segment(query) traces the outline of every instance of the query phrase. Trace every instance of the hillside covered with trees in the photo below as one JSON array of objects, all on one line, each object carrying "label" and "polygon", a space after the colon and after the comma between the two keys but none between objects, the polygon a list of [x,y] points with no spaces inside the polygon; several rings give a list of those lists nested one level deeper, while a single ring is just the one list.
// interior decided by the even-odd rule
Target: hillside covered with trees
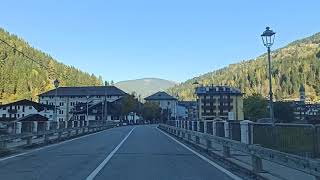
[{"label": "hillside covered with trees", "polygon": [[[0,28],[0,39],[15,47],[17,50],[14,49],[2,42],[0,42],[0,103],[6,103],[25,98],[36,100],[38,94],[54,88],[53,83],[54,79],[59,79],[61,86],[72,86],[95,85],[103,85],[102,77],[96,77],[95,75],[80,71],[80,70],[72,66],[68,66],[58,62],[49,55],[32,47],[22,39],[16,36],[11,34]],[[35,62],[25,57],[18,50],[22,52],[29,57],[35,60]]]},{"label": "hillside covered with trees", "polygon": [[[298,98],[300,85],[305,84],[307,98],[312,101],[320,101],[320,32],[309,37],[291,43],[284,47],[272,52],[272,81],[275,100],[292,99]],[[240,62],[236,64],[232,64],[226,67],[189,80],[168,90],[172,94],[178,94],[181,99],[186,100],[194,99],[194,90],[195,86],[192,84],[196,81],[203,85],[208,85],[212,84],[217,85],[226,85],[239,88],[247,96],[254,94],[262,94],[265,98],[268,93],[268,85],[267,62],[266,58],[267,54],[263,54],[255,59]]]}]

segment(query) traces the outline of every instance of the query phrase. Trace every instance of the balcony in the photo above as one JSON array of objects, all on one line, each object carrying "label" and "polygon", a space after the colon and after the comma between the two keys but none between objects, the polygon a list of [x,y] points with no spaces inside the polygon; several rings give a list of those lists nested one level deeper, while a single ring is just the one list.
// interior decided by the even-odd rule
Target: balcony
[{"label": "balcony", "polygon": [[17,113],[17,109],[8,109],[8,113],[12,114],[16,114]]},{"label": "balcony", "polygon": [[220,99],[219,97],[218,102],[227,103],[232,103],[233,101],[232,97],[231,99]]}]

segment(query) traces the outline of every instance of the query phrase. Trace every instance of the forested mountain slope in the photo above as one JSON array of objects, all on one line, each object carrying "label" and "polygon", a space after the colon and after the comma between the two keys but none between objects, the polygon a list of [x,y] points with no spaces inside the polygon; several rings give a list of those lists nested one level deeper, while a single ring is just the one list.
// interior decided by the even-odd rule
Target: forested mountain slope
[{"label": "forested mountain slope", "polygon": [[[294,98],[298,97],[300,84],[304,84],[306,89],[306,94],[309,99],[313,101],[319,100],[320,94],[320,32],[309,37],[291,43],[284,47],[272,52],[272,78],[273,90],[276,100],[280,100]],[[193,99],[194,87],[193,83],[197,80],[200,84],[209,85],[207,84],[223,85],[227,85],[240,88],[244,92],[246,96],[257,93],[267,96],[268,92],[268,79],[266,53],[254,59],[240,62],[236,64],[232,64],[224,68],[196,77],[169,89],[169,93],[174,94],[178,93],[180,98],[185,99]]]},{"label": "forested mountain slope", "polygon": [[0,41],[0,103],[6,103],[25,98],[36,100],[38,94],[53,88],[53,79],[59,78],[61,86],[71,86],[94,85],[101,85],[103,82],[101,77],[97,77],[93,74],[91,75],[74,67],[65,65],[54,60],[51,56],[32,47],[22,39],[5,31],[6,30],[0,28],[0,39],[3,40],[13,46],[18,50],[21,51],[36,61],[37,62],[33,62],[15,50],[4,43]]}]

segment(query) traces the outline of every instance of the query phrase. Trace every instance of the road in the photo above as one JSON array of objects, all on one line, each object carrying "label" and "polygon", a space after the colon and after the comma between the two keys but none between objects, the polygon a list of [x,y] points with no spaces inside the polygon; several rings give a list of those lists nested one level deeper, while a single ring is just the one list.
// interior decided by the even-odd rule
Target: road
[{"label": "road", "polygon": [[98,180],[103,180],[107,179],[116,180],[204,180],[214,179],[221,180],[238,179],[233,174],[221,168],[216,166],[209,161],[201,158],[196,154],[163,133],[154,126],[129,126],[110,129],[101,132],[58,144],[53,145],[30,151],[20,155],[0,160],[0,180],[35,180],[37,179],[42,180],[46,179],[51,180],[89,180],[93,179]]}]

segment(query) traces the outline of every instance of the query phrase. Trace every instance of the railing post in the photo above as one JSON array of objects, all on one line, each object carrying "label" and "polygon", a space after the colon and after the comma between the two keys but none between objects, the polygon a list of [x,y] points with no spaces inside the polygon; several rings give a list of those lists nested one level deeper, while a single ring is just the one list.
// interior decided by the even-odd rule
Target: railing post
[{"label": "railing post", "polygon": [[195,131],[200,132],[200,121],[196,121],[197,125],[197,130]]},{"label": "railing post", "polygon": [[252,122],[248,120],[245,120],[240,122],[241,138],[241,142],[247,144],[252,144],[252,140],[253,140],[252,136],[251,127]]},{"label": "railing post", "polygon": [[5,140],[1,141],[0,142],[0,151],[2,149],[6,149],[7,147],[7,141]]},{"label": "railing post", "polygon": [[207,133],[207,121],[204,120],[204,133]]},{"label": "railing post", "polygon": [[44,137],[44,143],[47,143],[49,140],[49,134],[45,134]]},{"label": "railing post", "polygon": [[216,136],[217,135],[216,130],[216,121],[213,121],[212,126],[213,137],[214,136]]},{"label": "railing post", "polygon": [[57,123],[56,129],[60,129],[60,122],[58,120]]},{"label": "railing post", "polygon": [[71,128],[74,128],[75,126],[75,121],[71,121]]},{"label": "railing post", "polygon": [[207,150],[208,150],[212,148],[212,144],[211,140],[207,139],[206,140],[206,144]]},{"label": "railing post", "polygon": [[68,127],[68,121],[64,121],[64,126],[66,130]]},{"label": "railing post", "polygon": [[190,129],[190,125],[189,121],[185,121],[187,122],[187,130],[189,130]]},{"label": "railing post", "polygon": [[228,121],[224,121],[224,137],[227,138],[231,138],[230,135],[230,125]]},{"label": "railing post", "polygon": [[230,147],[226,146],[223,146],[223,156],[227,158],[230,157]]},{"label": "railing post", "polygon": [[15,134],[21,134],[22,124],[21,122],[15,122]]},{"label": "railing post", "polygon": [[45,130],[48,131],[50,130],[50,121],[46,121],[45,124]]},{"label": "railing post", "polygon": [[253,172],[258,173],[263,172],[263,170],[262,159],[254,155],[251,156],[252,160],[252,164]]},{"label": "railing post", "polygon": [[32,121],[32,133],[37,133],[38,123],[37,121]]},{"label": "railing post", "polygon": [[196,135],[195,138],[197,144],[200,144],[200,140],[199,136]]},{"label": "railing post", "polygon": [[33,136],[29,136],[28,138],[27,136],[27,144],[28,146],[32,145],[32,140]]},{"label": "railing post", "polygon": [[60,140],[61,140],[62,136],[61,138],[62,134],[62,132],[58,132],[58,136],[57,139]]}]

